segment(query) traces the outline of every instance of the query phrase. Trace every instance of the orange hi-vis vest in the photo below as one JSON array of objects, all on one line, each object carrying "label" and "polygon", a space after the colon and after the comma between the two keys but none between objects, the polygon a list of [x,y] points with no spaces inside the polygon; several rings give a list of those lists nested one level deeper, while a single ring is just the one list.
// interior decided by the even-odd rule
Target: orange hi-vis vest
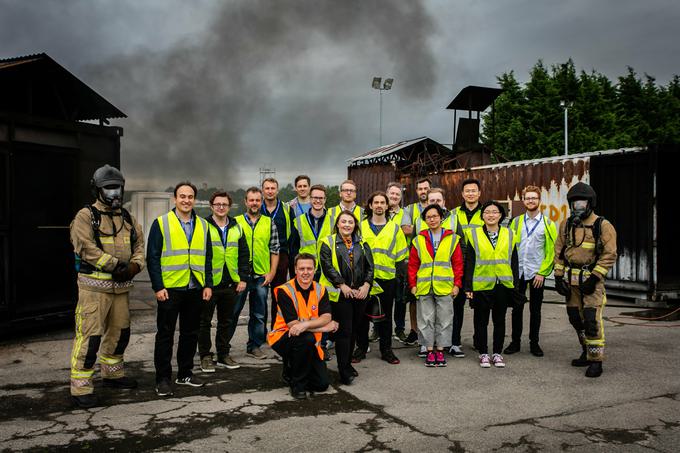
[{"label": "orange hi-vis vest", "polygon": [[[325,293],[325,287],[316,282],[312,282],[313,287],[309,294],[309,298],[306,303],[304,298],[295,285],[295,278],[277,287],[274,290],[277,300],[279,291],[284,291],[291,299],[298,314],[298,321],[302,322],[305,321],[318,318],[318,309],[319,303]],[[280,308],[278,308],[274,325],[272,331],[268,333],[267,341],[270,346],[274,344],[285,334],[289,331],[289,327],[284,319]],[[315,345],[320,359],[324,360],[324,354],[321,345],[322,332],[313,333],[315,340]]]}]

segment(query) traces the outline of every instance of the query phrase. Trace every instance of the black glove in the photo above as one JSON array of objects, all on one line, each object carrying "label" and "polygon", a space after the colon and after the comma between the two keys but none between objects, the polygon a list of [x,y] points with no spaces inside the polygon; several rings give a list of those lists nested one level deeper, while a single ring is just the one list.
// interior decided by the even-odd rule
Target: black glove
[{"label": "black glove", "polygon": [[580,289],[583,295],[589,295],[594,293],[596,288],[597,283],[599,282],[599,278],[595,274],[591,274],[581,285],[580,283]]},{"label": "black glove", "polygon": [[555,279],[555,289],[558,293],[559,294],[567,298],[569,298],[571,294],[571,289],[567,283],[564,280],[562,276],[556,276]]},{"label": "black glove", "polygon": [[123,262],[119,262],[114,269],[112,273],[112,277],[115,282],[124,282],[129,280],[128,275],[129,270],[128,267],[129,267],[128,263]]},{"label": "black glove", "polygon": [[140,266],[136,263],[132,262],[130,263],[129,263],[127,271],[128,271],[127,280],[132,280],[136,274],[137,275],[140,271]]}]

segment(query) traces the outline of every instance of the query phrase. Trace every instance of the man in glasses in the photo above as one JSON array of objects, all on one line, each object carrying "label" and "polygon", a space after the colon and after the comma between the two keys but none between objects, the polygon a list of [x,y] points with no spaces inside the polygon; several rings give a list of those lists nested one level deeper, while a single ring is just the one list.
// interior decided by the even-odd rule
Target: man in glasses
[{"label": "man in glasses", "polygon": [[[539,333],[541,321],[541,309],[544,292],[544,279],[551,274],[553,268],[555,244],[557,233],[555,224],[540,212],[541,196],[541,191],[539,187],[531,185],[523,189],[523,203],[526,209],[525,213],[512,219],[510,227],[519,241],[518,249],[519,269],[519,292],[524,295],[528,286],[529,294],[530,328],[529,333],[530,353],[541,358],[544,354],[539,344]],[[512,342],[504,349],[503,354],[513,354],[520,351],[521,339],[523,328],[523,318],[524,304],[512,305]]]},{"label": "man in glasses", "polygon": [[[228,369],[236,369],[241,366],[230,356],[230,346],[229,341],[236,327],[232,317],[238,294],[244,291],[249,270],[249,255],[247,242],[242,230],[234,218],[228,215],[233,202],[231,196],[225,191],[217,191],[210,197],[210,207],[212,214],[206,218],[209,225],[213,255],[213,291],[211,300],[203,305],[199,330],[198,345],[202,371],[206,373],[215,372],[215,366]],[[213,360],[211,336],[211,325],[214,311],[217,310],[217,328],[215,338],[216,361]]]},{"label": "man in glasses", "polygon": [[352,180],[344,180],[340,186],[340,203],[336,206],[330,209],[329,212],[330,219],[329,220],[331,226],[335,225],[335,221],[339,215],[343,210],[347,210],[353,213],[356,219],[360,222],[363,218],[363,208],[356,203],[357,193],[356,183]]}]

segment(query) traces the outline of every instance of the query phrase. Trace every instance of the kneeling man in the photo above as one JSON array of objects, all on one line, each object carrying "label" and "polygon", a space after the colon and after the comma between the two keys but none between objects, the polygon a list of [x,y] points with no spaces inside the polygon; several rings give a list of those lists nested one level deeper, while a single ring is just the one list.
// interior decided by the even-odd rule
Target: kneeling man
[{"label": "kneeling man", "polygon": [[291,394],[295,399],[305,399],[308,392],[321,392],[327,389],[329,382],[323,352],[320,344],[322,332],[333,332],[337,330],[337,323],[331,319],[331,309],[328,295],[324,287],[313,280],[316,264],[315,256],[308,253],[297,254],[294,262],[296,278],[275,288],[274,292],[278,309],[273,329],[268,335],[268,343],[283,359],[283,378],[290,384]]}]

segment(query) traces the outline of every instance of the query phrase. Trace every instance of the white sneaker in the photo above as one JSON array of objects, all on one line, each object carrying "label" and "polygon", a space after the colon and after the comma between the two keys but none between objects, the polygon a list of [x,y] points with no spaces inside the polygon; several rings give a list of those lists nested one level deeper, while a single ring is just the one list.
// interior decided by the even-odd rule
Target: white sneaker
[{"label": "white sneaker", "polygon": [[492,361],[495,367],[500,368],[504,368],[505,364],[502,355],[497,353],[494,353],[492,357]]},{"label": "white sneaker", "polygon": [[482,354],[479,356],[480,366],[483,368],[490,368],[491,366],[490,360],[490,356],[487,354]]},{"label": "white sneaker", "polygon": [[452,345],[450,348],[449,352],[453,357],[458,358],[463,358],[465,357],[465,353],[463,351],[461,347],[461,345]]},{"label": "white sneaker", "polygon": [[420,346],[420,349],[418,353],[418,357],[423,358],[427,357],[428,351],[426,346]]}]

